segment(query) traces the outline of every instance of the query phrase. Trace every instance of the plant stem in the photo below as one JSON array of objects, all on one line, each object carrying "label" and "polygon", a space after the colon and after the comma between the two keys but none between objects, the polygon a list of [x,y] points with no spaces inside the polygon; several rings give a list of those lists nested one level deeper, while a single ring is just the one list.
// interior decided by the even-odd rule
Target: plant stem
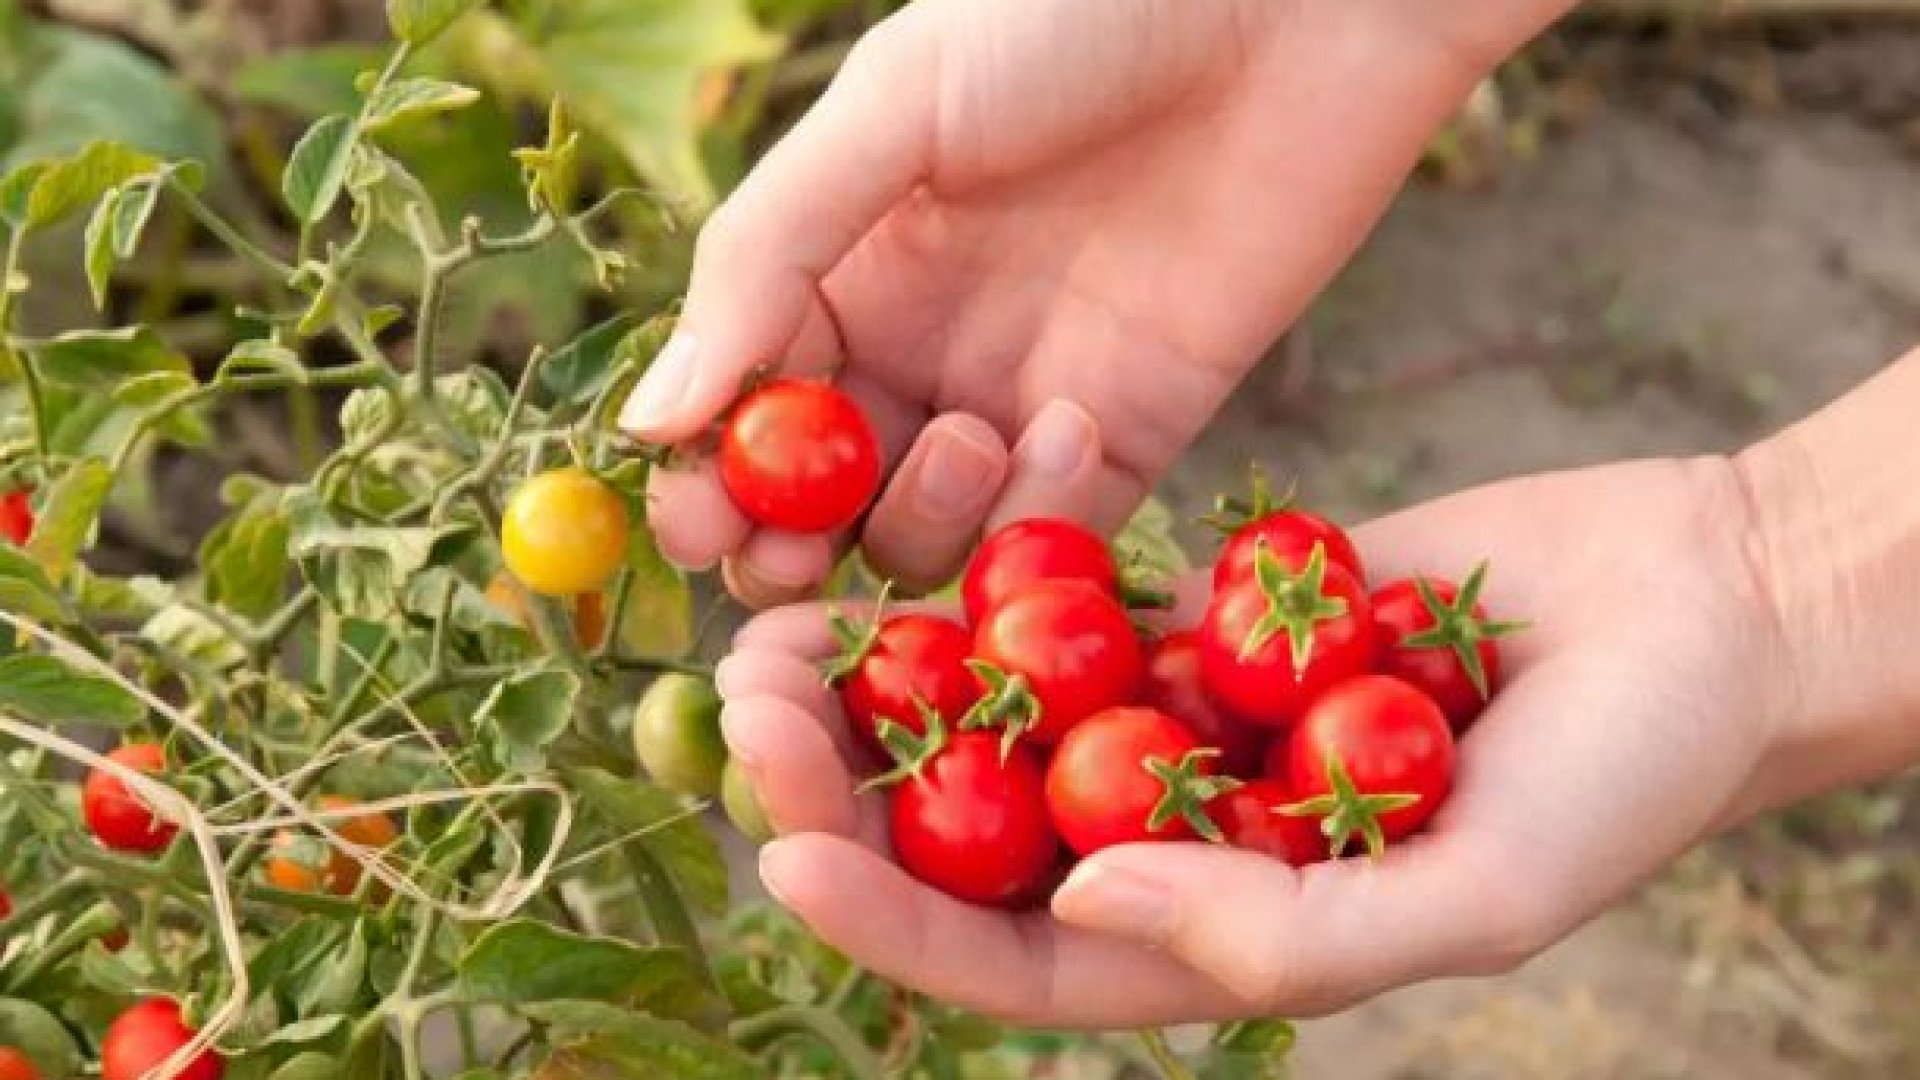
[{"label": "plant stem", "polygon": [[76,896],[93,888],[95,877],[89,871],[75,869],[68,872],[60,881],[41,893],[23,902],[9,915],[0,921],[0,942],[11,940],[24,928],[30,926],[48,912],[60,907]]},{"label": "plant stem", "polygon": [[887,1074],[881,1058],[838,1016],[819,1009],[797,1005],[784,1005],[738,1021],[730,1026],[729,1033],[733,1040],[750,1046],[764,1043],[784,1034],[800,1034],[813,1036],[835,1053],[850,1074],[858,1080],[886,1080]]},{"label": "plant stem", "polygon": [[612,657],[608,661],[615,670],[652,674],[668,672],[684,674],[711,679],[715,672],[715,666],[697,660],[661,657]]},{"label": "plant stem", "polygon": [[1165,1080],[1196,1080],[1195,1074],[1190,1070],[1175,1056],[1164,1035],[1159,1029],[1150,1028],[1141,1030],[1137,1033],[1140,1042],[1149,1057],[1159,1070]]},{"label": "plant stem", "polygon": [[680,949],[694,965],[705,983],[717,990],[718,984],[697,927],[678,890],[658,860],[641,845],[627,847],[627,857],[634,872],[633,881],[635,890],[648,914],[658,939],[664,944]]},{"label": "plant stem", "polygon": [[252,261],[282,282],[292,277],[294,268],[250,240],[217,214],[190,188],[181,182],[176,174],[170,171],[166,175],[167,186],[201,225],[236,254]]}]

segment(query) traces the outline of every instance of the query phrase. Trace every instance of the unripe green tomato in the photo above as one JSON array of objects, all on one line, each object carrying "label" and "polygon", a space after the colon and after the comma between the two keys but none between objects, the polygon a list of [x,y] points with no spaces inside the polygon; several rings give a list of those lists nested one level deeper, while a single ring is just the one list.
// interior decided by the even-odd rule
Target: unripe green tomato
[{"label": "unripe green tomato", "polygon": [[728,819],[741,834],[756,844],[764,843],[773,838],[774,832],[744,771],[734,761],[729,761],[722,772],[721,801]]},{"label": "unripe green tomato", "polygon": [[655,782],[673,792],[710,798],[721,792],[721,775],[728,756],[718,723],[722,702],[710,681],[686,674],[668,673],[659,677],[644,693],[634,708],[631,733],[636,757]]}]

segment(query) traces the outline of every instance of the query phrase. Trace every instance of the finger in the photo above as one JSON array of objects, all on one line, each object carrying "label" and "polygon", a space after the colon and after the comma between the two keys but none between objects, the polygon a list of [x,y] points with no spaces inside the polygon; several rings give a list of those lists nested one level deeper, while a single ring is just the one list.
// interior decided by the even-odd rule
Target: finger
[{"label": "finger", "polygon": [[891,18],[862,40],[819,102],[759,164],[708,222],[699,240],[684,313],[676,334],[638,386],[622,414],[621,426],[637,437],[662,443],[684,440],[713,421],[752,369],[781,360],[804,325],[819,311],[818,282],[922,176],[933,122],[930,95],[913,92],[929,39],[914,29],[915,15]]},{"label": "finger", "polygon": [[916,882],[890,861],[843,839],[821,834],[796,834],[761,849],[760,874],[770,893],[830,944],[865,969],[945,1001],[1013,1023],[1053,1028],[1112,1029],[1233,1017],[1242,1013],[1229,994],[1164,954],[1057,924],[1040,913],[1015,916],[961,903]]},{"label": "finger", "polygon": [[710,459],[703,459],[652,470],[648,479],[649,522],[662,555],[675,565],[690,571],[704,571],[746,542],[752,527],[727,495],[719,479],[717,468]]},{"label": "finger", "polygon": [[737,554],[725,560],[723,577],[728,590],[748,608],[765,609],[794,603],[813,596],[831,573],[834,555],[834,538],[823,534],[804,534],[763,529],[753,532]]},{"label": "finger", "polygon": [[718,665],[715,675],[716,688],[724,700],[730,701],[765,696],[788,701],[812,718],[828,735],[847,761],[858,760],[849,756],[853,747],[836,695],[825,683],[819,664],[782,649],[772,648],[746,648],[736,650]]},{"label": "finger", "polygon": [[990,516],[989,528],[1029,517],[1054,517],[1088,522],[1096,510],[1102,469],[1100,435],[1096,421],[1084,408],[1067,399],[1057,399],[1047,402],[1031,420],[1014,448],[1009,477],[1000,499]]},{"label": "finger", "polygon": [[983,522],[1007,478],[1010,466],[1008,450],[997,432],[983,420],[965,413],[941,415],[923,429],[874,508],[862,538],[867,558],[876,571],[915,593],[936,588],[951,578],[978,537]]},{"label": "finger", "polygon": [[854,838],[866,844],[874,839],[861,814],[851,776],[838,749],[813,716],[790,701],[769,694],[729,699],[721,713],[722,731],[734,760],[748,777],[771,824],[778,833],[811,832]]}]

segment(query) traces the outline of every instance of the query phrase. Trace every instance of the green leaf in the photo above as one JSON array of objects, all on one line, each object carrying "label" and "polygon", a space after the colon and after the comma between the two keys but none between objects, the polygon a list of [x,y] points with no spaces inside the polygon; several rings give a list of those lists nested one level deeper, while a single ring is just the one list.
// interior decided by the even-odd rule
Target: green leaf
[{"label": "green leaf", "polygon": [[634,326],[634,316],[622,312],[588,329],[549,356],[540,373],[542,383],[558,403],[581,405],[593,401],[612,374],[614,359],[620,346]]},{"label": "green leaf", "polygon": [[366,922],[358,919],[343,941],[325,955],[322,963],[294,987],[292,996],[302,1016],[327,1015],[356,1011],[365,990],[371,953]]},{"label": "green leaf", "polygon": [[333,921],[319,916],[308,916],[280,929],[266,942],[248,963],[248,977],[257,989],[287,993],[309,979],[314,971],[326,962],[345,936],[341,926]]},{"label": "green leaf", "polygon": [[52,163],[42,160],[28,162],[11,169],[0,181],[0,218],[16,229],[26,220],[29,199],[40,177],[51,167]]},{"label": "green leaf", "polygon": [[[122,261],[130,259],[136,254],[140,241],[155,209],[162,184],[158,179],[126,184],[121,190],[112,225],[114,257]],[[189,188],[197,188],[201,180],[201,169],[192,162],[168,167],[163,172],[177,178]]]},{"label": "green leaf", "polygon": [[464,433],[481,443],[491,442],[498,438],[505,422],[510,393],[492,369],[477,366],[436,379],[436,388],[448,420]]},{"label": "green leaf", "polygon": [[354,83],[359,73],[379,66],[383,59],[380,50],[362,44],[334,43],[303,49],[278,50],[249,60],[237,73],[231,87],[236,96],[245,102],[282,109],[311,120],[332,112],[350,113],[360,108],[361,96]]},{"label": "green leaf", "polygon": [[253,620],[264,620],[278,607],[284,595],[289,564],[288,545],[291,529],[287,516],[275,505],[255,505],[242,508],[215,527],[202,543],[198,559],[206,574],[207,598]]},{"label": "green leaf", "polygon": [[260,1038],[255,1045],[263,1047],[270,1046],[291,1046],[320,1041],[344,1027],[345,1017],[339,1014],[327,1014],[300,1020],[282,1027]]},{"label": "green leaf", "polygon": [[491,737],[496,764],[507,770],[531,773],[544,768],[545,750],[568,726],[581,690],[580,680],[573,672],[559,668],[546,668],[516,674],[493,687],[474,717],[475,728]]},{"label": "green leaf", "polygon": [[180,604],[171,604],[156,612],[141,628],[140,637],[193,662],[214,668],[226,668],[246,661],[246,651],[242,643],[237,641],[222,628],[197,611]]},{"label": "green leaf", "polygon": [[1176,519],[1170,508],[1158,498],[1148,497],[1115,539],[1114,546],[1122,561],[1135,560],[1139,565],[1167,576],[1182,574],[1193,567],[1175,535]]},{"label": "green leaf", "polygon": [[[172,586],[161,579],[149,576],[119,578],[95,574],[83,564],[77,564],[74,570],[71,586],[82,611],[92,618],[104,621],[138,622],[149,618],[161,607],[173,600]],[[5,606],[4,585],[0,585],[0,608]]]},{"label": "green leaf", "polygon": [[478,5],[478,0],[387,0],[387,14],[390,27],[395,37],[415,46],[426,44],[441,34],[463,15]]},{"label": "green leaf", "polygon": [[76,330],[51,338],[24,343],[36,360],[40,372],[48,382],[90,391],[111,390],[127,377],[154,371],[187,372],[192,368],[188,359],[161,340],[149,327],[142,325],[109,330]]},{"label": "green leaf", "polygon": [[154,428],[162,436],[182,444],[200,446],[211,442],[212,434],[204,416],[198,409],[178,406],[182,397],[197,388],[198,384],[191,375],[167,370],[129,377],[112,393],[111,404],[131,419],[168,410],[167,417]]},{"label": "green leaf", "polygon": [[156,158],[116,142],[98,141],[88,145],[71,157],[55,162],[38,176],[26,201],[24,223],[27,228],[46,228],[91,205],[109,191],[132,178],[159,169],[161,162]]},{"label": "green leaf", "polygon": [[416,221],[434,248],[445,248],[447,241],[433,197],[418,178],[398,159],[370,143],[362,143],[349,171],[347,183],[351,197],[397,234],[410,240]]},{"label": "green leaf", "polygon": [[624,1080],[636,1077],[664,1080],[761,1080],[772,1075],[767,1068],[741,1049],[703,1033],[684,1023],[582,1001],[557,1001],[525,1009],[529,1016],[551,1027],[550,1039],[557,1047],[545,1063],[533,1073],[533,1080]]},{"label": "green leaf", "polygon": [[[66,600],[55,588],[42,568],[24,551],[9,544],[0,544],[0,609],[27,617],[43,624],[55,624],[67,622],[72,613]],[[0,640],[13,635],[11,627],[0,631]]]},{"label": "green leaf", "polygon": [[226,160],[219,119],[178,76],[149,55],[116,38],[65,26],[41,24],[32,29],[29,42],[35,60],[29,76],[18,87],[16,103],[20,137],[7,151],[3,164],[9,167],[24,161],[72,155],[94,140],[111,140],[166,160],[196,160],[220,165]]},{"label": "green leaf", "polygon": [[457,965],[457,991],[464,1000],[515,1005],[564,999],[588,999],[632,1006],[658,994],[694,983],[698,977],[690,961],[676,949],[645,948],[620,939],[575,934],[531,919],[519,919],[490,926],[461,956]]},{"label": "green leaf", "polygon": [[566,770],[568,786],[580,796],[583,813],[602,824],[615,837],[631,836],[662,864],[691,904],[704,911],[717,914],[726,909],[728,886],[726,866],[714,838],[697,818],[686,816],[686,805],[680,798],[647,782],[620,777],[591,767]]},{"label": "green leaf", "polygon": [[0,709],[49,726],[94,725],[123,729],[138,723],[146,715],[146,706],[116,682],[82,672],[62,660],[46,655],[20,654],[0,659]]},{"label": "green leaf", "polygon": [[292,350],[269,339],[253,339],[237,343],[222,362],[213,381],[218,385],[244,374],[270,374],[287,376],[297,381],[304,381],[307,373],[299,355]]},{"label": "green leaf", "polygon": [[473,526],[459,523],[438,528],[351,526],[335,523],[312,496],[289,504],[286,509],[292,525],[288,552],[301,563],[303,571],[335,609],[350,616],[381,620],[395,611],[411,576],[434,561],[442,547],[466,536]]},{"label": "green leaf", "polygon": [[116,188],[100,201],[87,223],[84,233],[84,269],[96,309],[104,310],[115,258],[113,224],[125,194],[124,190]]},{"label": "green leaf", "polygon": [[368,100],[362,122],[363,130],[373,132],[411,119],[453,111],[471,105],[480,98],[479,90],[456,83],[421,77],[395,80],[382,88]]},{"label": "green leaf", "polygon": [[381,388],[359,388],[349,394],[341,409],[340,420],[344,441],[350,446],[361,446],[370,443],[394,418],[396,407],[392,394]]},{"label": "green leaf", "polygon": [[0,998],[0,1044],[20,1048],[50,1080],[57,1080],[79,1073],[79,1054],[68,1031],[59,1019],[39,1005],[29,1001],[11,998]]},{"label": "green leaf", "polygon": [[268,1076],[268,1080],[345,1080],[342,1071],[342,1065],[338,1059],[318,1052],[307,1051],[296,1055],[279,1066]]},{"label": "green leaf", "polygon": [[57,478],[46,493],[40,518],[27,546],[28,552],[45,571],[50,580],[59,581],[65,577],[92,536],[101,509],[115,479],[108,465],[96,457],[79,462]]},{"label": "green leaf", "polygon": [[635,578],[627,597],[625,615],[621,624],[621,644],[630,651],[645,656],[683,656],[693,645],[693,601],[691,587],[685,574],[666,560],[659,551],[650,528],[636,526],[630,534],[627,564]]},{"label": "green leaf", "polygon": [[341,193],[357,134],[354,118],[345,114],[334,114],[323,118],[311,126],[293,150],[282,178],[282,189],[285,200],[301,223],[309,226],[326,217]]}]

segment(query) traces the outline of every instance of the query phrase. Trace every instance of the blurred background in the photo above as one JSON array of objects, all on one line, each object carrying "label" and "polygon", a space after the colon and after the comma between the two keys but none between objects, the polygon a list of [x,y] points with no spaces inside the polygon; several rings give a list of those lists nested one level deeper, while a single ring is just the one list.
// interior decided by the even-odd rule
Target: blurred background
[{"label": "blurred background", "polygon": [[[1912,344],[1920,325],[1920,4],[1912,0],[1599,0],[1500,71],[1442,136],[1378,233],[1169,478],[1163,493],[1184,520],[1240,478],[1248,446],[1319,506],[1351,520],[1505,475],[1633,456],[1732,450],[1824,403]],[[1510,979],[1423,987],[1305,1028],[1299,1075],[1354,1080],[1901,1079],[1920,1074],[1920,783],[1897,782],[1796,807],[1698,852],[1628,905]],[[591,319],[670,301],[683,274],[694,220],[829,79],[851,39],[892,5],[874,0],[507,0],[464,23],[424,61],[489,91],[486,105],[404,132],[398,154],[425,183],[504,227],[526,212],[505,154],[540,131],[539,101],[562,92],[592,139],[592,184],[642,180],[667,196],[673,213],[634,208],[617,226],[637,269],[611,297],[563,250],[486,264],[461,281],[448,348],[510,370],[534,342],[560,342]],[[384,30],[378,0],[0,0],[0,165],[9,166],[106,136],[209,162],[213,198],[229,212],[290,237],[271,196],[290,141],[307,121],[339,107]],[[154,321],[168,346],[214,365],[265,293],[247,268],[196,242],[189,221],[161,218],[111,304],[114,321]],[[177,570],[220,509],[206,457],[159,452],[145,485],[126,485],[109,521],[106,558],[122,570]],[[217,468],[292,476],[330,440],[328,401],[244,403],[218,419]],[[74,237],[46,236],[27,269],[68,289],[37,289],[27,331],[94,324]],[[392,281],[371,286],[408,287],[397,252]]]}]

